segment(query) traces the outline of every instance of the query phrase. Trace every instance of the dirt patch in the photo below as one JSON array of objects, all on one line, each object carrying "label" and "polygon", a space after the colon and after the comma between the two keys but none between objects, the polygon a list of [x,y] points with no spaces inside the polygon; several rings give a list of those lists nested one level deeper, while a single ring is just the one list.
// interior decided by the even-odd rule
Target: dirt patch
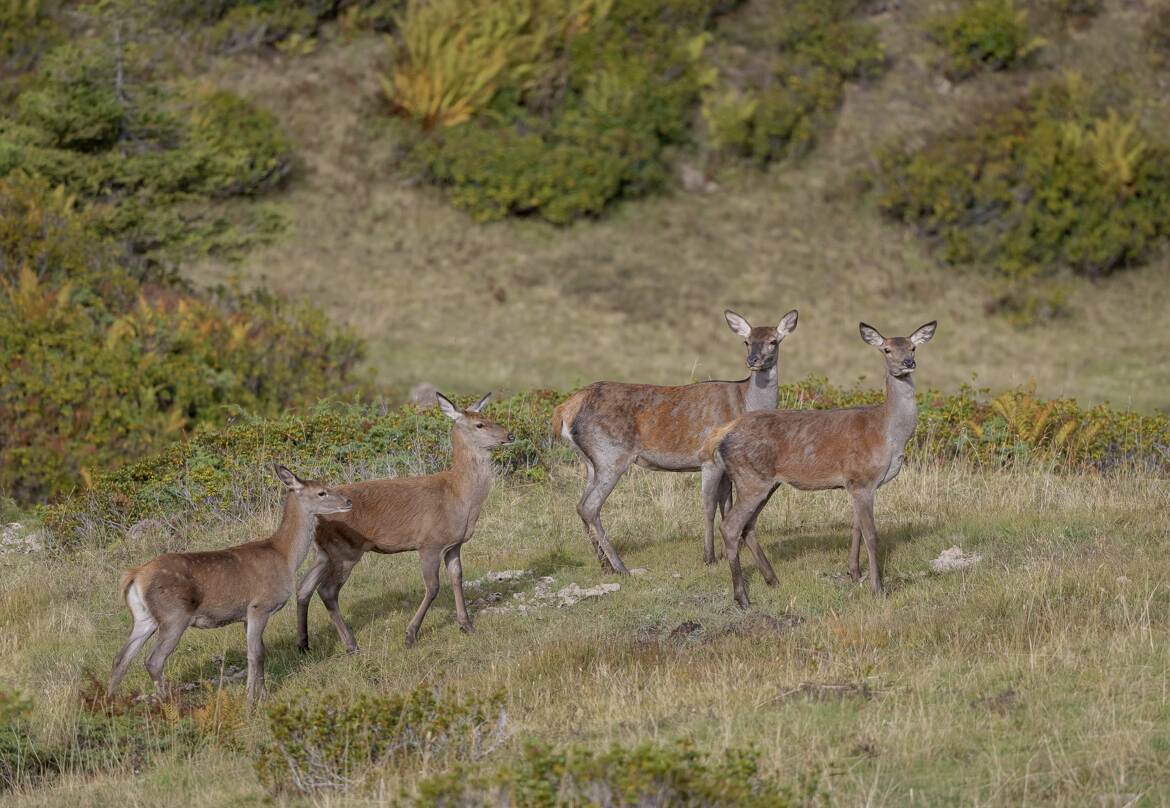
[{"label": "dirt patch", "polygon": [[[584,587],[573,581],[555,590],[556,579],[553,575],[538,578],[532,590],[512,593],[510,602],[506,601],[503,591],[486,591],[483,596],[471,604],[480,614],[519,612],[525,614],[531,611],[551,607],[561,608],[575,605],[584,600],[600,597],[619,591],[622,585],[616,583],[605,583]],[[528,571],[505,571],[500,573],[489,573],[474,583],[477,589],[485,582],[511,582],[527,576]]]},{"label": "dirt patch", "polygon": [[1002,715],[1009,714],[1020,706],[1019,693],[1010,687],[996,694],[976,699],[971,702],[971,707],[978,710],[984,710]]},{"label": "dirt patch", "polygon": [[697,638],[703,633],[703,625],[697,621],[692,620],[688,620],[681,623],[669,633],[669,640],[676,642],[680,642]]},{"label": "dirt patch", "polygon": [[869,701],[886,691],[868,682],[819,682],[805,681],[782,692],[771,701],[775,703],[781,703],[797,699],[818,702],[826,702],[853,699]]}]

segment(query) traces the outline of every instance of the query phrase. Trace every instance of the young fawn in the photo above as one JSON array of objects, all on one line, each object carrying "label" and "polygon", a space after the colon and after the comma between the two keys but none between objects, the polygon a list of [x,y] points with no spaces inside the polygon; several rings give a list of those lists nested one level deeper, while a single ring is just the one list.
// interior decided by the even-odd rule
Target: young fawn
[{"label": "young fawn", "polygon": [[348,484],[337,489],[354,502],[353,510],[343,516],[320,520],[316,535],[318,550],[314,563],[303,578],[297,591],[299,648],[308,650],[308,604],[317,590],[347,651],[357,652],[357,641],[340,613],[338,593],[365,552],[392,553],[418,551],[426,594],[404,634],[407,647],[414,645],[421,624],[439,589],[439,564],[445,561],[454,592],[457,622],[467,634],[474,629],[467,611],[462,587],[461,546],[471,538],[483,504],[490,491],[492,480],[490,449],[513,442],[514,435],[480,414],[491,393],[463,412],[441,394],[436,394],[442,412],[454,422],[451,429],[452,465],[448,470],[425,476],[385,479]]},{"label": "young fawn", "polygon": [[722,534],[731,571],[735,599],[742,608],[750,606],[739,562],[739,548],[745,543],[752,552],[768,586],[776,586],[777,578],[754,533],[754,523],[776,488],[784,482],[800,490],[846,489],[852,498],[854,515],[849,571],[853,581],[860,581],[859,548],[863,536],[866,544],[870,582],[875,595],[882,592],[873,508],[876,489],[895,478],[903,465],[905,446],[916,429],[917,407],[913,378],[916,348],[932,339],[937,325],[933,320],[906,337],[885,338],[875,329],[861,322],[861,339],[882,351],[886,367],[886,400],[882,405],[828,410],[781,410],[747,413],[716,433],[704,448],[704,497],[712,497],[706,479],[727,475],[735,488],[735,502],[722,522]]},{"label": "young fawn", "polygon": [[276,531],[270,537],[222,550],[161,555],[146,564],[126,571],[119,587],[135,621],[129,638],[115,659],[108,691],[112,697],[132,660],[149,637],[157,631],[160,637],[144,662],[160,694],[167,694],[164,666],[188,627],[215,628],[243,621],[246,625],[248,661],[247,696],[250,707],[263,692],[265,647],[262,634],[271,615],[282,608],[294,590],[295,573],[312,544],[317,516],[348,511],[353,505],[345,495],[317,481],[301,479],[279,464],[274,471],[287,489],[282,519]]},{"label": "young fawn", "polygon": [[[574,447],[586,467],[586,487],[576,508],[604,571],[624,574],[628,572],[606,534],[600,520],[602,505],[632,463],[654,470],[681,472],[700,470],[702,446],[716,429],[746,412],[773,409],[777,406],[778,345],[797,325],[798,311],[787,312],[776,327],[753,327],[742,317],[728,309],[724,314],[729,327],[744,340],[750,377],[739,381],[708,381],[681,386],[596,382],[574,393],[553,411],[553,433]],[[708,511],[704,551],[706,563],[714,563],[713,522],[716,505],[723,511],[730,507],[730,485],[720,477],[712,480],[712,504]]]}]

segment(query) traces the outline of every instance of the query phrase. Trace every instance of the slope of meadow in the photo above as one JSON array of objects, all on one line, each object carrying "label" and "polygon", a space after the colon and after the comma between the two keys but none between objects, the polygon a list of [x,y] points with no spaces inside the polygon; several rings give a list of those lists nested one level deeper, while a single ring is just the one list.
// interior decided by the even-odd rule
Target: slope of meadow
[{"label": "slope of meadow", "polygon": [[[739,343],[722,322],[721,310],[730,306],[757,323],[798,307],[801,326],[785,345],[781,373],[790,380],[818,373],[839,384],[880,382],[880,369],[855,334],[858,319],[898,334],[934,317],[941,323],[926,377],[943,390],[973,380],[996,389],[1035,382],[1040,393],[1153,411],[1170,405],[1164,374],[1149,373],[1148,359],[1170,350],[1162,320],[1170,304],[1170,264],[1165,257],[1098,282],[1073,277],[1056,281],[1066,291],[1068,315],[1023,331],[984,309],[1000,291],[996,281],[975,270],[941,266],[914,233],[882,218],[857,188],[857,174],[871,168],[878,148],[946,128],[989,101],[1076,70],[1092,78],[1140,65],[1146,56],[1134,47],[1147,11],[1128,3],[1112,3],[1089,27],[1056,36],[1030,71],[982,76],[953,86],[934,68],[923,24],[932,4],[906,1],[870,18],[879,28],[891,62],[884,77],[848,86],[838,123],[810,156],[765,170],[731,167],[716,176],[716,193],[672,193],[614,207],[603,219],[561,227],[523,218],[478,226],[435,191],[406,179],[393,164],[400,136],[387,127],[376,75],[390,64],[392,52],[381,37],[326,43],[308,57],[231,58],[212,70],[216,80],[274,111],[297,146],[305,168],[282,202],[292,224],[288,237],[251,254],[242,266],[206,260],[187,273],[204,283],[241,273],[245,281],[311,299],[367,338],[371,365],[382,383],[402,392],[420,379],[466,394],[483,389],[568,388],[600,378],[678,383],[693,379],[743,377]],[[1142,105],[1143,123],[1153,131],[1165,130],[1165,105]],[[1139,91],[1156,98],[1166,88],[1144,68]]]}]

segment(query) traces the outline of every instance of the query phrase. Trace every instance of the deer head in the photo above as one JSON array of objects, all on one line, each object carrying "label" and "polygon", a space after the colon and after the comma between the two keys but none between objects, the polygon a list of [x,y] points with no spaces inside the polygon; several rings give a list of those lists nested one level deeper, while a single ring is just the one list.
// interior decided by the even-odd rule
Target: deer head
[{"label": "deer head", "polygon": [[304,512],[310,516],[346,512],[352,510],[352,502],[346,497],[333,491],[320,481],[301,479],[286,467],[278,464],[274,468],[275,474],[296,499]]},{"label": "deer head", "polygon": [[459,410],[450,400],[440,393],[436,393],[440,409],[446,416],[454,421],[454,429],[459,430],[464,438],[472,445],[484,449],[488,449],[510,443],[515,440],[514,435],[503,427],[487,419],[480,412],[490,397],[490,393],[486,394],[477,402],[465,410]]},{"label": "deer head", "polygon": [[882,351],[889,375],[899,378],[909,376],[916,368],[915,353],[916,347],[929,341],[934,335],[938,321],[932,321],[921,326],[908,337],[885,338],[874,328],[863,322],[859,324],[860,335],[864,341]]},{"label": "deer head", "polygon": [[778,326],[774,328],[769,326],[752,327],[745,318],[730,310],[725,310],[725,318],[731,330],[743,338],[748,350],[746,361],[748,368],[754,372],[767,371],[776,365],[778,347],[781,341],[794,330],[797,324],[798,312],[794,309],[783,316]]}]

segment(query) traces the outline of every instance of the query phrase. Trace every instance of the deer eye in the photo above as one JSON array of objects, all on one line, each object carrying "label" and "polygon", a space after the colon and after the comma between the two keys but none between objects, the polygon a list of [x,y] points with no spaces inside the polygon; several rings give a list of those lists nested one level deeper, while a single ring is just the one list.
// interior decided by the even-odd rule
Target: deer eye
[{"label": "deer eye", "polygon": [[326,496],[326,492],[323,490],[321,491],[319,491],[319,497],[324,497]]},{"label": "deer eye", "polygon": [[480,422],[476,424],[476,428],[479,429],[485,428],[484,427],[484,423]]},{"label": "deer eye", "polygon": [[883,352],[886,354],[890,354],[891,353],[891,349],[887,347],[888,348],[883,348]]},{"label": "deer eye", "polygon": [[778,341],[776,339],[772,339],[768,342],[770,346],[774,347],[778,345]]}]

